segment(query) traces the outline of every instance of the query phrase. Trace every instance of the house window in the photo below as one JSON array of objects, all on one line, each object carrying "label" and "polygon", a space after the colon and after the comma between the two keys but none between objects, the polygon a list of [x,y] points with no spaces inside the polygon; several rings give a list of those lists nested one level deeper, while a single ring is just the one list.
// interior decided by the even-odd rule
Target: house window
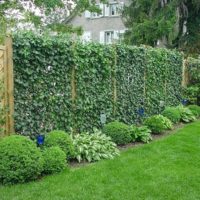
[{"label": "house window", "polygon": [[116,16],[120,14],[119,11],[119,4],[110,4],[110,16]]},{"label": "house window", "polygon": [[114,38],[114,31],[106,31],[104,37],[105,37],[104,42],[105,40],[105,44],[111,44],[113,42]]},{"label": "house window", "polygon": [[94,18],[98,18],[103,16],[103,9],[104,5],[102,4],[97,4],[96,7],[98,7],[100,9],[100,13],[94,13],[96,12],[91,13],[91,17]]},{"label": "house window", "polygon": [[89,31],[85,31],[87,32],[84,32],[81,38],[82,41],[85,42],[90,42],[92,38],[91,37],[91,32]]},{"label": "house window", "polygon": [[105,4],[99,3],[101,4],[96,4],[96,6],[102,11],[99,13],[94,13],[96,12],[90,13],[89,11],[85,11],[85,17],[88,18],[99,18],[104,16],[106,17],[113,16],[117,16],[121,15],[121,12],[123,8],[124,4],[125,3],[121,2],[119,3],[115,3]]},{"label": "house window", "polygon": [[[91,15],[92,18],[95,18],[99,17],[100,14],[98,13],[93,12]],[[96,7],[100,8],[99,4],[98,6],[97,4]]]},{"label": "house window", "polygon": [[119,40],[119,42],[122,42],[124,39],[125,30],[120,30],[118,34]]},{"label": "house window", "polygon": [[110,30],[106,31],[100,31],[100,38],[99,42],[102,44],[106,44],[119,43],[122,41],[124,36],[125,30]]}]

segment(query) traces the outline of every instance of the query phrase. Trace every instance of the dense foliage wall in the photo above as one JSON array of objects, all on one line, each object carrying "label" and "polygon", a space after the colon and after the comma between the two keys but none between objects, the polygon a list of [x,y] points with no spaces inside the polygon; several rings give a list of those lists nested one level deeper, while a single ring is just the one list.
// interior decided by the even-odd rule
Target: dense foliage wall
[{"label": "dense foliage wall", "polygon": [[71,97],[71,75],[70,71],[73,64],[73,52],[71,48],[71,43],[67,40],[60,38],[54,38],[42,37],[26,34],[28,35],[19,35],[14,38],[14,88],[15,110],[15,127],[16,131],[25,134],[45,132],[54,128],[67,130],[72,126]]},{"label": "dense foliage wall", "polygon": [[146,51],[147,55],[146,76],[146,103],[145,107],[148,109],[147,113],[150,114],[158,113],[162,110],[164,106],[171,106],[179,104],[181,99],[181,92],[182,70],[182,55],[174,51],[170,51],[165,49],[157,49],[151,48]]},{"label": "dense foliage wall", "polygon": [[200,105],[200,61],[199,59],[189,58],[188,58],[185,63],[186,63],[186,70],[185,68],[186,80],[187,86],[184,90],[184,95],[186,99],[187,99],[189,104],[196,104]]},{"label": "dense foliage wall", "polygon": [[187,66],[189,77],[189,83],[191,84],[200,83],[200,59],[188,58],[187,62]]},{"label": "dense foliage wall", "polygon": [[117,50],[117,61],[116,76],[117,82],[117,109],[118,113],[117,118],[129,124],[136,121],[140,121],[140,116],[138,112],[143,108],[145,116],[147,116],[158,113],[167,105],[176,105],[180,103],[181,97],[182,64],[182,55],[174,51],[170,51],[165,49],[159,49],[140,47],[136,47],[118,45]]},{"label": "dense foliage wall", "polygon": [[15,97],[15,127],[17,132],[24,134],[36,134],[54,129],[70,130],[72,128],[77,131],[84,131],[92,129],[94,127],[101,127],[100,114],[106,114],[108,121],[116,119],[130,124],[140,120],[138,110],[144,108],[145,116],[159,112],[167,105],[176,105],[180,102],[181,98],[182,55],[175,51],[171,51],[164,49],[156,49],[144,47],[135,47],[120,45],[115,45],[105,46],[98,44],[86,44],[76,43],[63,36],[38,36],[29,33],[14,35],[14,53]]},{"label": "dense foliage wall", "polygon": [[92,43],[87,45],[77,44],[75,48],[75,64],[74,62],[75,70],[76,93],[75,112],[75,117],[76,129],[83,131],[86,130],[92,129],[95,127],[101,127],[100,114],[106,113],[108,120],[112,118],[113,105],[112,94],[113,96],[112,83],[112,67],[114,60],[112,47],[111,49],[109,46],[103,46],[99,44],[94,44]]},{"label": "dense foliage wall", "polygon": [[141,47],[121,46],[121,45],[117,46],[117,50],[116,79],[117,109],[116,117],[121,121],[123,121],[129,124],[133,122],[138,119],[138,109],[144,107],[144,102],[146,97],[144,93],[145,81],[145,70],[147,65],[146,60],[146,55],[145,48]]}]

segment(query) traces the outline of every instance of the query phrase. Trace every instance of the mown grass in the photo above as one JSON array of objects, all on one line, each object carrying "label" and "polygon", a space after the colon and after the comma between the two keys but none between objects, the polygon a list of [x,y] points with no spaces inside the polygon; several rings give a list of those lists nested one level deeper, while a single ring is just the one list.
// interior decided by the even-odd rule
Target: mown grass
[{"label": "mown grass", "polygon": [[146,200],[200,200],[200,121],[188,125],[175,133],[152,143],[127,150],[121,154],[121,156],[113,160],[107,160],[96,163],[80,168],[74,168],[69,171],[65,171],[59,174],[46,177],[38,181],[14,186],[0,186],[0,200],[7,200],[89,200]]}]

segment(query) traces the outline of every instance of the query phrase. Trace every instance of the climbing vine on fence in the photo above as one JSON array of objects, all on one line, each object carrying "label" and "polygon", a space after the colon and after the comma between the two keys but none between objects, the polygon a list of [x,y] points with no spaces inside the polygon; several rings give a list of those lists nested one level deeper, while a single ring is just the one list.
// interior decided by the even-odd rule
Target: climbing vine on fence
[{"label": "climbing vine on fence", "polygon": [[72,125],[71,98],[71,88],[70,84],[71,76],[71,68],[73,64],[73,53],[71,47],[71,43],[67,38],[61,37],[39,36],[28,33],[24,34],[19,34],[14,36],[14,66],[15,88],[14,94],[15,102],[15,125],[16,131],[25,134],[38,134],[54,129],[58,129],[69,130]]},{"label": "climbing vine on fence", "polygon": [[14,38],[14,53],[15,97],[15,127],[17,132],[28,135],[33,135],[46,132],[53,129],[60,129],[68,131],[72,128],[76,131],[86,131],[90,130],[94,127],[100,128],[102,126],[100,120],[101,114],[106,114],[107,118],[107,122],[116,119],[131,124],[140,120],[137,109],[144,108],[146,115],[159,112],[161,108],[160,102],[164,101],[165,105],[177,105],[180,101],[182,62],[182,55],[177,52],[165,50],[142,47],[135,47],[120,45],[103,45],[91,43],[85,44],[73,41],[67,37],[61,35],[57,36],[37,35],[30,33],[18,33]]},{"label": "climbing vine on fence", "polygon": [[150,48],[146,50],[147,57],[146,74],[146,102],[145,106],[148,114],[149,115],[160,113],[165,106],[172,105],[176,105],[180,103],[181,99],[181,91],[182,69],[182,55],[174,51],[170,51],[166,49],[158,49]]},{"label": "climbing vine on fence", "polygon": [[142,107],[144,107],[145,96],[144,91],[144,83],[145,85],[144,77],[146,64],[145,59],[145,48],[132,47],[122,46],[120,45],[116,47],[117,53],[117,59],[116,72],[117,94],[117,118],[121,121],[123,121],[129,124],[135,122],[135,120],[138,120],[139,116],[137,111]]},{"label": "climbing vine on fence", "polygon": [[184,93],[185,98],[189,101],[188,103],[192,104],[196,104],[200,105],[200,61],[199,59],[189,58],[188,58],[186,62],[187,71],[188,79],[188,86],[189,87],[185,88]]},{"label": "climbing vine on fence", "polygon": [[112,65],[114,61],[113,53],[113,49],[108,46],[104,46],[97,44],[90,44],[82,45],[81,43],[77,43],[75,53],[76,85],[76,96],[77,94],[76,103],[76,114],[75,112],[76,120],[76,129],[82,131],[86,130],[90,130],[95,127],[101,127],[100,118],[101,114],[106,114],[107,120],[111,120],[113,112],[113,101],[112,97],[113,93],[112,86]]},{"label": "climbing vine on fence", "polygon": [[180,104],[180,103],[182,99],[182,89],[181,85],[182,79],[182,70],[183,64],[182,66],[183,60],[183,55],[182,53],[178,53],[175,51],[171,51],[167,50],[168,54],[167,60],[168,60],[166,68],[166,94],[165,105],[167,105],[171,106]]},{"label": "climbing vine on fence", "polygon": [[188,58],[187,62],[188,64],[188,65],[189,80],[191,84],[200,83],[200,59]]}]

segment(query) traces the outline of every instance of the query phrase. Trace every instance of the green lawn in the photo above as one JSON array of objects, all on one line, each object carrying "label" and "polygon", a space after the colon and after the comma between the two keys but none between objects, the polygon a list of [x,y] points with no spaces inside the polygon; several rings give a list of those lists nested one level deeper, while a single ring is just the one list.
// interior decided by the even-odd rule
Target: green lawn
[{"label": "green lawn", "polygon": [[200,200],[200,120],[179,130],[174,134],[153,142],[149,144],[130,149],[122,153],[121,156],[113,160],[102,161],[97,163],[80,168],[72,169],[56,175],[46,177],[39,181],[26,184],[12,186],[0,187],[0,200],[60,200],[64,199],[69,200],[132,200],[158,200],[156,199],[165,200]]}]

